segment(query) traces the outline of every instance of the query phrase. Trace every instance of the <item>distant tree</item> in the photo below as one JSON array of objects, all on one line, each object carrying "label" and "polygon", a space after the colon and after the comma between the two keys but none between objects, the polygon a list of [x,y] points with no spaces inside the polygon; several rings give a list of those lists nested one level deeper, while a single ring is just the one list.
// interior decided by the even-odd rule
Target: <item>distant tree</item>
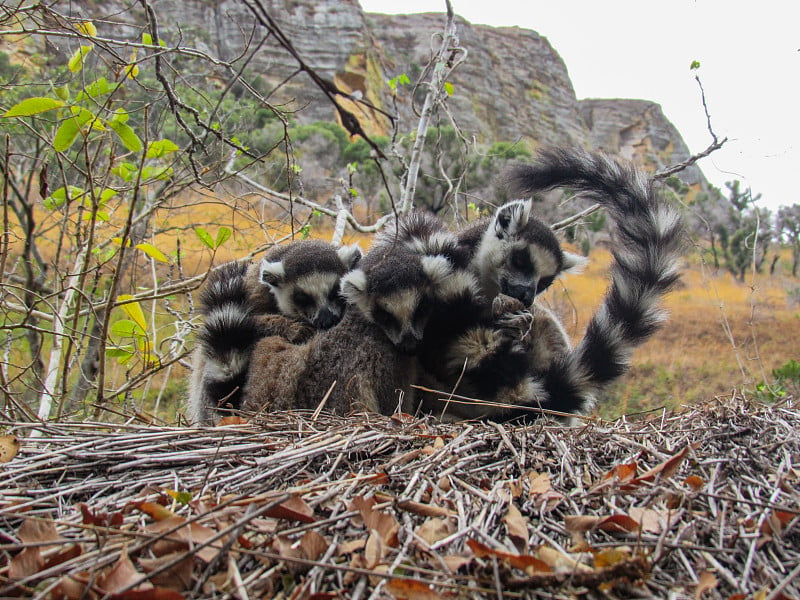
[{"label": "distant tree", "polygon": [[800,261],[800,204],[795,203],[791,206],[786,206],[782,207],[778,210],[776,222],[776,233],[782,239],[791,247],[792,253],[792,276],[797,277],[798,273],[798,264]]},{"label": "distant tree", "polygon": [[716,225],[726,268],[740,281],[744,281],[745,273],[753,265],[759,273],[762,269],[772,237],[769,210],[754,206],[762,194],[753,196],[750,189],[742,190],[740,181],[736,180],[725,184],[728,190],[728,211],[730,226]]}]

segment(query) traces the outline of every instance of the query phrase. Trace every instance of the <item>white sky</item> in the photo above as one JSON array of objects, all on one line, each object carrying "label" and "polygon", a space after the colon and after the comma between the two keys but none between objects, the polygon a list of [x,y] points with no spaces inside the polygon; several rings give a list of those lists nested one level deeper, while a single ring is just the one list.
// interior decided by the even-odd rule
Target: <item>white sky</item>
[{"label": "white sky", "polygon": [[[578,98],[640,98],[660,103],[668,119],[677,127],[693,154],[706,148],[711,142],[697,84],[689,67],[694,59],[701,63],[699,74],[705,92],[714,131],[719,138],[730,138],[723,148],[698,163],[710,182],[725,191],[724,182],[738,179],[763,196],[760,204],[773,208],[800,202],[797,186],[800,179],[800,41],[800,5],[791,0],[452,0],[455,12],[474,24],[531,28],[547,38],[565,62]],[[445,0],[360,0],[365,12],[404,13],[444,11]]]}]

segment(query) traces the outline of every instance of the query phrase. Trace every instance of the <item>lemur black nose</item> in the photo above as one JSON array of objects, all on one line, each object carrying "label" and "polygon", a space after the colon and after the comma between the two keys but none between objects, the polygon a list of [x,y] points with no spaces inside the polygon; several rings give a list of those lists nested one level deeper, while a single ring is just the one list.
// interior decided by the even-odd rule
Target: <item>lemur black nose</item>
[{"label": "lemur black nose", "polygon": [[535,289],[524,285],[518,285],[508,284],[503,292],[507,295],[516,299],[523,303],[525,307],[529,307],[533,301],[535,294]]},{"label": "lemur black nose", "polygon": [[411,354],[416,351],[420,341],[417,337],[410,333],[402,336],[399,342],[396,346],[399,351],[406,354]]},{"label": "lemur black nose", "polygon": [[340,315],[332,311],[328,307],[323,307],[318,312],[313,321],[314,326],[319,329],[329,329],[338,323],[341,318]]}]

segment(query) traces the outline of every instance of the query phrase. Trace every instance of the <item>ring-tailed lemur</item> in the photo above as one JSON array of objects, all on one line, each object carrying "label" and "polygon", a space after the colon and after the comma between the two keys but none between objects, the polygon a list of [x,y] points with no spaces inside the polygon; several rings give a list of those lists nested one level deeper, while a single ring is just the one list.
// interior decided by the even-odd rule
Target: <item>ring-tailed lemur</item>
[{"label": "ring-tailed lemur", "polygon": [[266,336],[279,336],[295,344],[309,339],[315,330],[331,328],[343,317],[346,304],[340,293],[340,278],[356,266],[362,255],[358,246],[337,247],[318,240],[303,240],[275,247],[268,252],[260,263],[230,262],[211,273],[201,294],[200,303],[205,320],[198,334],[198,345],[193,357],[193,370],[187,405],[189,420],[196,424],[211,424],[219,415],[223,406],[238,408],[241,402],[241,390],[245,382],[251,353],[257,341]]},{"label": "ring-tailed lemur", "polygon": [[[278,337],[264,338],[255,345],[244,391],[243,410],[248,411],[269,411],[315,407],[330,390],[325,409],[341,414],[360,408],[390,415],[398,404],[398,395],[412,395],[411,384],[415,383],[416,356],[429,320],[438,302],[446,301],[475,285],[470,273],[456,269],[451,261],[442,254],[422,255],[399,246],[390,248],[377,243],[363,258],[358,268],[343,277],[341,288],[349,306],[342,321],[330,330],[318,332],[305,344],[293,345]],[[455,237],[451,235],[452,247],[456,245]]]},{"label": "ring-tailed lemur", "polygon": [[[659,299],[675,284],[682,241],[680,216],[654,190],[650,181],[632,165],[623,165],[603,155],[576,151],[556,150],[542,153],[536,164],[516,166],[507,176],[511,191],[527,193],[563,186],[589,194],[606,208],[616,226],[616,242],[613,250],[612,281],[600,308],[590,321],[585,336],[575,349],[554,355],[544,368],[530,361],[523,371],[493,368],[491,377],[481,377],[484,364],[494,368],[505,360],[518,365],[520,352],[519,345],[508,345],[496,350],[480,336],[494,339],[503,328],[476,328],[451,345],[447,360],[451,380],[456,377],[457,368],[466,363],[471,368],[469,380],[482,398],[504,404],[524,405],[520,408],[475,405],[456,407],[454,416],[464,418],[510,419],[531,416],[524,406],[535,406],[571,414],[586,412],[593,404],[598,392],[628,369],[632,350],[653,334],[664,319],[664,314],[658,307]],[[558,263],[558,252],[539,245],[532,254],[534,264]],[[526,321],[517,319],[517,326],[524,329]],[[513,319],[504,324],[505,328],[513,326]],[[534,337],[526,343],[536,345]]]}]

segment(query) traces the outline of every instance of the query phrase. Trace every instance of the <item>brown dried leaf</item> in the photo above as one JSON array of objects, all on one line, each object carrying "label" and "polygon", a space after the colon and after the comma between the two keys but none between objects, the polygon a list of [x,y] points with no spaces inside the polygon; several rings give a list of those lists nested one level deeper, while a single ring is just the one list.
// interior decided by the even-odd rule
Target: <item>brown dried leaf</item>
[{"label": "brown dried leaf", "polygon": [[398,600],[441,600],[442,596],[434,591],[428,584],[418,580],[404,578],[402,579],[392,579],[386,583],[385,589],[393,595]]},{"label": "brown dried leaf", "polygon": [[373,569],[382,562],[387,550],[382,541],[380,534],[375,530],[371,530],[365,546],[364,554],[364,558],[366,562],[366,568]]},{"label": "brown dried leaf", "polygon": [[341,556],[358,552],[364,549],[367,540],[361,539],[352,539],[354,540],[344,541],[337,546],[336,556]]},{"label": "brown dried leaf", "polygon": [[232,425],[246,425],[250,422],[239,416],[227,416],[222,418],[217,422],[216,426],[220,427]]},{"label": "brown dried leaf", "polygon": [[305,523],[312,523],[316,521],[313,515],[313,509],[300,497],[294,496],[269,510],[264,515],[270,517],[278,519],[294,520]]},{"label": "brown dried leaf", "polygon": [[139,573],[129,558],[125,547],[123,547],[118,561],[109,569],[97,577],[97,586],[108,593],[115,593],[140,583],[148,588],[153,586],[149,583],[143,580],[143,575]]},{"label": "brown dried leaf", "polygon": [[470,563],[472,559],[467,557],[454,555],[450,555],[441,557],[442,561],[452,573],[455,573]]},{"label": "brown dried leaf", "polygon": [[533,496],[540,494],[544,494],[551,491],[552,487],[551,488],[550,474],[547,472],[539,473],[532,471],[528,473],[529,487],[529,497],[533,498]]},{"label": "brown dried leaf", "polygon": [[684,480],[684,484],[688,485],[690,487],[695,491],[700,491],[705,485],[704,480],[700,477],[696,475],[690,475]]},{"label": "brown dried leaf", "polygon": [[118,594],[114,594],[109,597],[109,600],[184,600],[184,595],[171,589],[163,588],[151,588],[140,590],[131,590]]},{"label": "brown dried leaf", "polygon": [[7,434],[3,435],[0,435],[0,463],[5,463],[9,462],[18,454],[20,447],[20,442],[18,437],[13,434]]},{"label": "brown dried leaf", "polygon": [[540,546],[536,553],[537,557],[547,565],[555,572],[560,573],[592,572],[591,568],[581,560],[584,557],[580,554],[575,554],[565,553],[555,548],[548,546]]},{"label": "brown dried leaf", "polygon": [[618,533],[623,532],[627,533],[639,531],[639,523],[628,515],[618,514],[601,519],[596,526],[597,529],[611,533]]},{"label": "brown dried leaf", "polygon": [[629,516],[635,521],[639,523],[642,531],[654,533],[660,533],[663,529],[662,522],[666,523],[670,515],[648,508],[633,507],[629,509]]},{"label": "brown dried leaf", "polygon": [[20,580],[34,575],[40,572],[45,563],[45,561],[41,554],[39,547],[25,547],[22,551],[11,559],[9,565],[9,578],[13,580]]},{"label": "brown dried leaf", "polygon": [[[52,520],[48,519],[39,519],[27,518],[20,527],[17,534],[21,541],[28,544],[40,544],[43,542],[60,542],[65,540],[58,533]],[[45,545],[37,546],[43,551],[56,546],[57,544]]]},{"label": "brown dried leaf", "polygon": [[171,589],[179,592],[191,589],[193,572],[195,563],[193,557],[182,552],[178,552],[151,559],[147,558],[139,558],[138,562],[144,572],[148,574],[168,563],[182,557],[181,560],[165,570],[153,576],[149,579],[154,586]]},{"label": "brown dried leaf", "polygon": [[455,525],[452,519],[446,518],[439,518],[435,519],[429,519],[426,521],[415,530],[415,534],[425,541],[429,546],[434,544],[439,541],[448,537],[455,531]]},{"label": "brown dried leaf", "polygon": [[632,488],[644,483],[648,483],[654,481],[656,477],[665,478],[671,477],[678,469],[687,456],[689,451],[693,445],[687,445],[684,449],[679,452],[630,482]]},{"label": "brown dried leaf", "polygon": [[475,540],[470,539],[466,542],[477,558],[491,557],[495,557],[503,561],[513,567],[521,570],[530,575],[543,572],[547,573],[552,571],[549,565],[538,558],[528,555],[518,555],[492,549],[485,545]]},{"label": "brown dried leaf", "polygon": [[637,462],[634,462],[617,465],[605,474],[600,481],[590,488],[589,492],[596,492],[618,484],[624,484],[633,481],[636,475],[638,467]]},{"label": "brown dried leaf", "polygon": [[[167,539],[161,540],[153,545],[153,553],[160,556],[178,551],[184,548],[192,549],[207,542],[216,535],[215,531],[196,522],[190,522],[168,534]],[[196,551],[195,555],[207,563],[215,559],[222,549],[223,539],[217,539],[212,543],[204,546]],[[147,531],[160,533],[176,527],[186,522],[182,516],[174,515],[173,517],[151,524],[147,527]]]},{"label": "brown dried leaf", "polygon": [[82,550],[81,545],[75,544],[49,557],[44,566],[43,569],[44,570],[57,566],[82,554]]},{"label": "brown dried leaf", "polygon": [[315,530],[309,530],[301,537],[299,546],[301,551],[305,557],[310,560],[316,560],[323,555],[330,545],[327,539]]},{"label": "brown dried leaf", "polygon": [[503,520],[506,526],[507,532],[509,537],[518,551],[523,552],[527,550],[529,538],[528,533],[528,528],[529,522],[528,518],[523,516],[514,504],[511,501],[508,506],[508,511]]},{"label": "brown dried leaf", "polygon": [[699,574],[698,580],[699,578],[697,589],[695,595],[695,600],[700,600],[705,592],[713,590],[717,587],[718,581],[712,572],[708,571],[704,571]]}]

